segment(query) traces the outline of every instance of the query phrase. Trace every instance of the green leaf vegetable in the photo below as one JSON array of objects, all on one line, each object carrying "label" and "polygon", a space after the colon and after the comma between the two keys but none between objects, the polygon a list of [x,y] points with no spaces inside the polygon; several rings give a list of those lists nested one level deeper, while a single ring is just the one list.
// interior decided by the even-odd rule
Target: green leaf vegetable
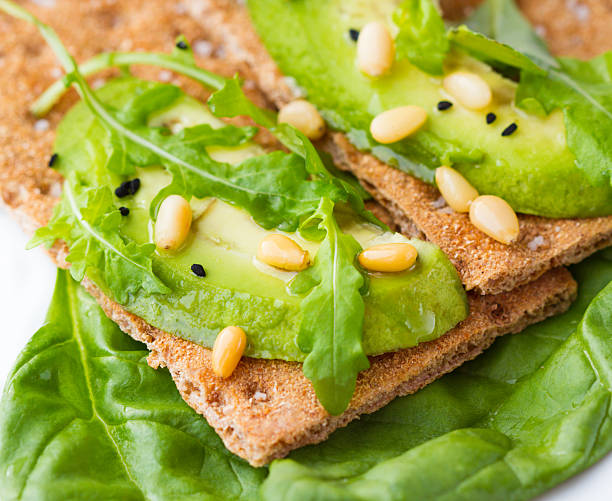
[{"label": "green leaf vegetable", "polygon": [[411,396],[399,398],[374,414],[366,415],[333,434],[326,442],[294,451],[289,459],[272,462],[271,468],[254,469],[228,452],[212,429],[182,401],[166,369],[155,371],[146,365],[147,352],[108,320],[92,298],[61,270],[46,324],[36,333],[19,358],[6,384],[0,407],[0,499],[159,499],[190,499],[337,500],[469,499],[487,501],[528,500],[584,469],[612,450],[611,416],[612,316],[612,253],[608,250],[571,268],[579,284],[579,297],[568,312],[533,326],[519,334],[501,338],[483,355]]},{"label": "green leaf vegetable", "polygon": [[362,345],[364,305],[360,292],[365,280],[353,263],[361,248],[353,237],[342,233],[333,216],[333,203],[328,199],[322,199],[318,209],[305,224],[305,228],[326,232],[313,266],[298,275],[292,284],[292,291],[299,294],[308,293],[300,305],[304,320],[301,324],[298,339],[299,349],[308,354],[303,365],[303,372],[312,383],[320,403],[333,415],[341,414],[347,407],[354,392],[357,374],[370,366]]},{"label": "green leaf vegetable", "polygon": [[567,313],[530,327],[520,334],[501,338],[483,355],[413,395],[396,400],[383,409],[337,432],[325,443],[295,451],[288,459],[275,461],[263,486],[263,498],[268,501],[316,499],[349,501],[418,499],[504,501],[530,499],[591,465],[612,450],[612,337],[612,262],[601,254],[571,269],[579,282],[579,298]]},{"label": "green leaf vegetable", "polygon": [[424,71],[436,75],[441,75],[443,71],[443,64],[450,47],[444,23],[434,3],[429,0],[408,0],[403,2],[393,14],[393,21],[400,31],[395,39],[396,51],[396,57],[400,59],[405,58]]},{"label": "green leaf vegetable", "polygon": [[[612,100],[610,89],[612,78],[612,53],[607,53],[588,61],[565,58],[556,59],[549,54],[542,40],[537,36],[511,0],[487,0],[467,21],[467,25],[449,29],[447,36],[452,44],[440,43],[443,30],[440,16],[431,0],[411,0],[401,4],[393,17],[400,30],[397,39],[399,57],[405,57],[418,67],[433,74],[441,74],[441,62],[436,64],[434,68],[423,66],[419,58],[427,54],[431,61],[442,61],[452,45],[497,68],[511,67],[520,71],[520,83],[517,90],[516,103],[527,111],[549,113],[555,109],[563,109],[568,147],[577,158],[577,166],[584,171],[594,187],[612,183]],[[423,19],[427,19],[427,23],[416,38],[414,21],[419,27]]]},{"label": "green leaf vegetable", "polygon": [[594,186],[599,186],[612,183],[612,94],[610,90],[612,79],[612,51],[588,61],[583,61],[567,58],[559,58],[560,70],[550,69],[548,76],[523,73],[517,91],[516,100],[519,106],[533,111],[536,104],[547,113],[558,108],[563,109],[567,143],[569,148],[577,158],[577,166],[585,172]]},{"label": "green leaf vegetable", "polygon": [[126,242],[119,234],[123,218],[114,202],[112,192],[107,188],[74,190],[79,183],[73,179],[64,182],[64,195],[60,203],[55,207],[53,216],[48,226],[38,229],[27,247],[31,248],[43,244],[50,246],[58,239],[64,240],[71,250],[65,259],[71,263],[70,271],[75,280],[81,281],[86,273],[93,270],[96,274],[100,274],[118,302],[126,302],[129,295],[137,292],[142,289],[148,293],[165,293],[170,291],[153,272],[151,256],[155,249],[155,244],[138,245],[130,241]]},{"label": "green leaf vegetable", "polygon": [[0,497],[4,500],[30,499],[63,500],[69,499],[92,500],[196,499],[201,500],[236,499],[245,500],[256,499],[258,487],[266,473],[264,469],[256,470],[227,451],[213,429],[183,401],[167,371],[156,371],[147,366],[144,346],[125,335],[103,312],[92,297],[63,271],[59,271],[52,303],[44,326],[35,334],[21,354],[6,385],[0,405]]},{"label": "green leaf vegetable", "polygon": [[[249,116],[258,124],[270,130],[287,148],[303,157],[307,162],[308,172],[320,174],[338,183],[347,193],[350,203],[359,214],[375,224],[384,227],[369,211],[365,211],[361,202],[370,196],[351,174],[339,172],[333,166],[321,164],[319,156],[307,158],[306,148],[312,148],[310,141],[292,126],[277,122],[277,116],[275,112],[257,107],[247,98],[241,88],[239,78],[226,79],[196,66],[191,47],[187,45],[185,49],[174,49],[172,54],[154,53],[131,53],[111,52],[97,55],[77,68],[85,78],[110,67],[119,67],[123,68],[133,65],[153,65],[172,70],[191,78],[208,88],[218,90],[210,97],[209,104],[218,117]],[[30,108],[36,116],[44,116],[58,101],[71,84],[70,78],[64,78],[51,85]],[[113,137],[115,144],[122,145],[120,141]],[[182,37],[178,37],[181,41],[186,42]],[[333,178],[328,175],[333,172]]]},{"label": "green leaf vegetable", "polygon": [[473,31],[484,35],[489,38],[511,47],[543,65],[550,67],[557,67],[558,63],[550,53],[545,43],[535,32],[513,1],[505,0],[487,0],[480,5],[469,17],[466,21],[466,25]]},{"label": "green leaf vegetable", "polygon": [[528,111],[549,113],[558,108],[563,110],[568,147],[577,158],[577,166],[586,172],[594,186],[612,182],[612,96],[610,89],[612,78],[612,52],[605,53],[588,61],[566,58],[556,59],[550,55],[545,45],[522,15],[512,0],[488,0],[469,18],[467,25],[503,43],[510,44],[536,61],[540,61],[548,71],[545,75],[532,73],[527,71],[522,72],[516,98],[517,104]]},{"label": "green leaf vegetable", "polygon": [[[328,183],[301,183],[294,192],[286,193],[287,184],[280,180],[279,185],[284,191],[273,192],[274,186],[268,184],[268,190],[257,191],[248,185],[253,183],[254,176],[252,166],[248,165],[246,176],[234,175],[235,168],[210,160],[201,146],[182,142],[177,143],[175,139],[143,125],[149,112],[176,98],[179,89],[171,86],[157,86],[143,96],[136,96],[128,105],[131,109],[116,113],[108,109],[95,95],[79,71],[78,67],[53,30],[23,9],[6,0],[0,0],[0,8],[8,13],[36,25],[58,57],[67,73],[65,80],[75,85],[86,104],[110,134],[111,153],[109,157],[109,169],[126,174],[132,170],[127,158],[136,157],[141,165],[159,162],[173,174],[173,183],[154,201],[159,205],[164,194],[177,193],[188,199],[193,195],[197,197],[207,196],[214,191],[223,200],[237,205],[248,210],[264,228],[276,227],[291,231],[297,227],[297,219],[283,221],[283,210],[297,191],[307,197],[305,204],[310,212],[317,208],[311,197],[313,193],[319,194],[316,201],[325,195],[336,201],[345,201],[346,197]],[[266,117],[266,123],[273,123],[272,114],[250,105],[257,117]],[[297,171],[295,179],[303,179]],[[190,60],[181,60],[184,65]],[[295,216],[309,216],[308,213]],[[286,173],[281,169],[281,177]],[[307,141],[302,134],[301,139]],[[257,214],[251,213],[257,209]]]},{"label": "green leaf vegetable", "polygon": [[436,75],[443,75],[443,64],[448,54],[452,48],[459,48],[477,58],[495,66],[499,64],[542,74],[546,72],[536,63],[513,46],[506,44],[474,31],[467,26],[461,26],[447,30],[443,20],[433,0],[406,0],[394,11],[393,20],[399,30],[396,41],[398,59],[405,58],[424,71]]},{"label": "green leaf vegetable", "polygon": [[[169,194],[179,194],[188,200],[213,196],[247,210],[260,226],[295,232],[316,210],[327,233],[312,273],[320,283],[304,300],[300,339],[309,354],[304,365],[305,375],[311,379],[324,406],[332,413],[339,414],[346,408],[354,390],[358,371],[369,367],[362,345],[364,305],[360,295],[364,280],[355,267],[354,258],[360,248],[353,237],[343,236],[333,216],[334,203],[348,203],[369,221],[381,224],[365,208],[360,194],[351,183],[331,175],[308,139],[298,131],[284,124],[276,124],[276,114],[256,107],[244,95],[237,79],[226,80],[220,90],[210,100],[211,110],[222,116],[246,115],[277,133],[280,139],[297,154],[273,153],[250,158],[235,166],[215,161],[207,154],[206,145],[240,145],[254,135],[255,129],[230,127],[216,130],[208,126],[196,126],[173,136],[166,128],[149,127],[147,122],[153,112],[170,106],[183,95],[180,89],[169,85],[153,84],[131,97],[121,109],[108,108],[89,87],[74,61],[51,28],[11,2],[0,0],[0,9],[37,25],[67,71],[65,81],[75,85],[93,116],[103,125],[108,134],[106,169],[111,173],[125,176],[133,174],[136,166],[163,165],[172,176],[172,182],[160,191],[151,204],[151,215],[155,215],[160,204]],[[95,277],[100,271],[104,281],[119,302],[125,303],[131,293],[142,287],[147,292],[168,292],[153,274],[150,256],[154,249],[153,245],[126,244],[116,231],[121,220],[118,213],[107,214],[113,196],[106,187],[84,199],[87,204],[79,208],[74,191],[79,187],[74,183],[67,183],[66,196],[47,228],[40,230],[32,244],[51,243],[58,239],[65,239],[71,247],[70,260],[75,278],[82,279],[86,271]],[[322,309],[330,317],[321,333],[313,328]],[[186,56],[174,56],[183,65],[195,64],[190,53]],[[309,230],[311,237],[321,237],[320,232]],[[351,340],[351,349],[346,353],[344,343]],[[325,200],[325,209],[318,205]]]},{"label": "green leaf vegetable", "polygon": [[285,123],[277,123],[276,114],[272,112],[257,107],[246,97],[237,78],[226,81],[224,86],[210,97],[208,103],[212,112],[219,117],[249,116],[256,123],[272,131],[285,146],[303,158],[309,173],[317,178],[326,180],[332,183],[344,192],[348,201],[357,214],[376,225],[386,228],[370,211],[365,210],[363,202],[364,198],[364,190],[354,178],[343,176],[333,176],[310,141],[301,132]]}]

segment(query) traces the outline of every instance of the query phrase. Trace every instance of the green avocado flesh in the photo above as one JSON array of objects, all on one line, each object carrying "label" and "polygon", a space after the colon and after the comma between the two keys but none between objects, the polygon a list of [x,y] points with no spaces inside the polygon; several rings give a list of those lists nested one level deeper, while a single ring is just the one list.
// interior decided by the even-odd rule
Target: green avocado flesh
[{"label": "green avocado flesh", "polygon": [[[241,325],[247,333],[248,345],[245,354],[254,357],[302,361],[306,356],[297,346],[296,340],[301,318],[299,297],[288,292],[288,284],[295,274],[271,268],[255,259],[258,243],[270,232],[257,225],[247,212],[217,199],[191,200],[194,218],[189,238],[179,251],[172,253],[156,253],[153,258],[153,271],[172,290],[169,294],[132,294],[124,307],[154,326],[210,348],[219,330],[229,325]],[[377,354],[396,350],[439,337],[465,318],[468,312],[466,296],[454,267],[436,246],[419,240],[410,240],[420,253],[417,262],[409,271],[395,274],[370,274],[365,304],[364,348],[367,354]],[[59,155],[62,174],[76,169],[86,183],[95,186],[104,184],[114,188],[126,179],[111,173],[105,168],[104,144],[108,133],[81,102],[70,111],[59,126],[55,150]],[[128,207],[130,212],[122,227],[122,236],[140,244],[152,241],[153,225],[149,216],[150,202],[159,191],[170,182],[170,175],[160,166],[142,166],[136,175],[142,182],[136,195],[117,200],[117,204]],[[202,123],[218,127],[224,125],[201,103],[183,94],[170,108],[153,113],[149,118],[149,126],[187,127]],[[385,233],[373,225],[339,213],[337,218],[345,232],[351,232],[363,247],[382,242],[409,240],[397,234]],[[137,88],[153,84],[133,79],[122,79],[111,82],[97,92],[106,105],[120,107]],[[235,148],[212,147],[207,150],[214,159],[232,164],[264,152],[257,144],[249,143]],[[304,240],[297,234],[289,235],[315,257],[319,243]],[[99,276],[89,269],[88,274],[107,295],[112,295]],[[197,277],[189,270],[193,263],[202,264],[207,277]]]},{"label": "green avocado flesh", "polygon": [[[472,111],[462,106],[448,95],[441,86],[442,77],[434,77],[418,69],[406,60],[396,61],[388,75],[375,79],[363,75],[356,66],[356,43],[349,38],[349,29],[359,29],[369,21],[380,20],[392,27],[391,14],[399,2],[391,0],[368,2],[356,0],[310,0],[306,1],[266,0],[249,0],[248,4],[255,27],[283,74],[294,79],[332,127],[344,131],[351,142],[361,150],[370,151],[382,161],[431,183],[436,168],[444,164],[452,164],[482,193],[501,196],[518,212],[550,217],[588,217],[612,214],[612,189],[610,185],[593,186],[586,176],[575,164],[575,157],[567,146],[562,111],[556,110],[546,117],[528,114],[514,105],[516,84],[494,72],[488,66],[465,55],[453,52],[445,61],[445,75],[460,68],[477,73],[490,84],[495,98],[490,107],[480,111]],[[390,145],[376,144],[369,132],[370,121],[380,112],[402,105],[420,105],[428,111],[428,120],[424,128],[409,138]],[[450,99],[455,105],[447,111],[437,111],[437,102]],[[502,137],[501,132],[514,121],[519,128],[512,136]],[[488,112],[495,112],[497,120],[488,126],[485,119]]]}]

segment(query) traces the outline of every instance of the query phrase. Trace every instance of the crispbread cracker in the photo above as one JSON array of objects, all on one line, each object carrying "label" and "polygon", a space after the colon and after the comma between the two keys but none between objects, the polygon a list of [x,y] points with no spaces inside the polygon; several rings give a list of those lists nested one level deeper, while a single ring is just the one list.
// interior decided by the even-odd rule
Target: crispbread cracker
[{"label": "crispbread cracker", "polygon": [[[447,207],[436,188],[381,162],[371,155],[359,152],[341,133],[328,133],[320,145],[332,154],[338,167],[352,171],[379,202],[391,212],[395,221],[404,233],[410,236],[424,237],[438,245],[449,257],[457,269],[467,290],[474,290],[481,294],[495,294],[506,291],[533,280],[554,267],[576,263],[598,250],[612,244],[612,216],[587,219],[550,219],[534,216],[520,215],[520,238],[511,245],[504,245],[487,236],[472,225],[467,215],[454,212]],[[249,64],[261,89],[279,107],[294,98],[290,82],[282,76],[251,25],[246,7],[241,3],[230,0],[186,0],[185,4],[195,18],[201,20],[204,32],[215,39],[233,59]],[[546,12],[553,0],[524,2],[530,13]],[[568,15],[561,15],[541,19],[553,34],[558,32],[554,30],[555,23],[569,24]],[[600,41],[598,36],[582,53],[592,55],[594,41]],[[553,49],[567,47],[559,42],[553,44]],[[612,12],[608,12],[605,18],[612,24]],[[607,40],[608,47],[612,47],[612,40]]]},{"label": "crispbread cracker", "polygon": [[[560,268],[513,292],[497,296],[470,295],[472,315],[457,327],[437,340],[394,353],[372,358],[372,368],[360,374],[355,395],[347,412],[337,417],[329,416],[317,401],[311,386],[302,374],[300,364],[243,358],[234,374],[227,380],[218,379],[210,370],[210,351],[198,345],[178,338],[152,327],[103,295],[97,287],[86,279],[83,284],[96,298],[107,314],[135,339],[145,342],[151,351],[150,364],[155,367],[167,365],[184,399],[210,422],[229,449],[255,465],[261,465],[298,447],[323,440],[335,429],[364,413],[376,410],[398,395],[411,393],[481,352],[500,334],[519,331],[530,324],[566,309],[576,292],[576,284],[565,269]],[[0,196],[29,232],[46,223],[61,193],[61,176],[47,167],[56,125],[67,109],[76,99],[74,93],[62,101],[45,122],[38,122],[27,113],[27,108],[52,79],[55,60],[34,29],[0,14],[0,31],[3,35],[2,77],[0,83]],[[119,47],[130,40],[134,49],[161,50],[172,45],[175,34],[184,33],[190,41],[197,38],[199,30],[194,21],[176,12],[168,2],[139,0],[119,3],[100,3],[59,0],[56,8],[49,10],[26,3],[28,7],[54,26],[80,61],[103,48]],[[200,59],[201,64],[212,70],[229,76],[241,68],[213,59]],[[58,243],[50,252],[59,265],[66,267],[64,246]],[[196,85],[186,84],[193,95],[206,96]],[[160,78],[160,70],[147,70],[144,76]],[[251,96],[261,104],[266,103],[253,88]],[[68,27],[63,21],[68,18],[75,20]],[[384,219],[385,211],[378,206],[377,211]]]}]

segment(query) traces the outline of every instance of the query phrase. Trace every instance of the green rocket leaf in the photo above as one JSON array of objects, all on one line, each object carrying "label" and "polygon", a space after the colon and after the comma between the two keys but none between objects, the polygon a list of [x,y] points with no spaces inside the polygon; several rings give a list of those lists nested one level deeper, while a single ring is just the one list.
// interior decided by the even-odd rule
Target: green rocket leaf
[{"label": "green rocket leaf", "polygon": [[292,291],[300,294],[307,293],[301,304],[303,318],[298,337],[298,345],[307,355],[303,368],[305,376],[310,379],[320,402],[330,414],[341,414],[349,404],[355,388],[357,373],[370,367],[362,345],[364,305],[360,291],[364,283],[364,278],[355,266],[355,259],[361,248],[353,237],[342,233],[333,216],[333,203],[328,199],[323,199],[318,209],[304,225],[303,231],[323,231],[325,235],[315,259],[314,265],[297,276],[292,285]]}]

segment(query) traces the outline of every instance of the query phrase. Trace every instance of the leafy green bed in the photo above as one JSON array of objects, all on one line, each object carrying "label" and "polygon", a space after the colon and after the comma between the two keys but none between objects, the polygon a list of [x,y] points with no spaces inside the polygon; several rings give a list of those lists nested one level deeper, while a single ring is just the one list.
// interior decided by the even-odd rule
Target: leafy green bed
[{"label": "leafy green bed", "polygon": [[148,368],[144,347],[126,336],[105,316],[92,298],[63,271],[58,272],[58,281],[46,324],[36,333],[17,361],[3,394],[0,410],[0,491],[1,499],[107,499],[241,499],[290,500],[370,500],[430,499],[511,500],[528,499],[584,469],[612,449],[610,405],[612,386],[612,257],[611,248],[571,269],[580,285],[578,299],[567,313],[531,327],[520,334],[500,339],[486,354],[412,396],[397,399],[385,408],[337,432],[325,443],[296,451],[287,459],[274,462],[269,469],[254,469],[227,451],[213,430],[181,400],[167,371]]}]

